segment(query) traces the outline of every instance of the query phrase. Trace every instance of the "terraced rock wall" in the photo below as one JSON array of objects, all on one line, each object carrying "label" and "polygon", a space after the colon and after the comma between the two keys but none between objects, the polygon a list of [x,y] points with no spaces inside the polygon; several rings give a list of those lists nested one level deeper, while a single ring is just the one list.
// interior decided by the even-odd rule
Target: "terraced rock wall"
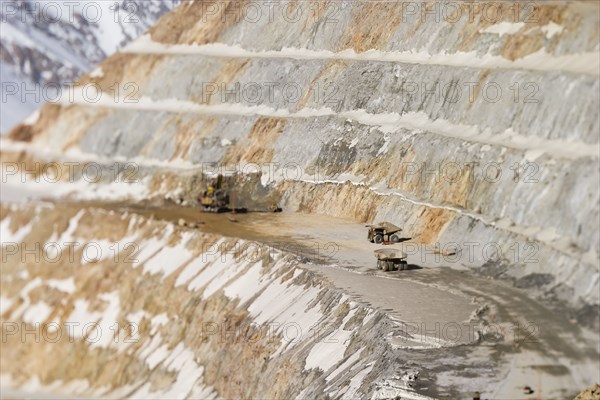
[{"label": "terraced rock wall", "polygon": [[[151,167],[146,176],[171,177],[176,181],[153,183],[148,195],[164,194],[172,190],[193,203],[204,172],[229,169],[249,177],[265,196],[241,197],[246,206],[276,202],[287,210],[342,216],[366,222],[391,220],[405,227],[408,235],[431,245],[453,243],[464,251],[476,246],[470,257],[463,257],[455,266],[476,268],[484,274],[527,284],[533,295],[568,303],[577,309],[598,303],[599,206],[598,135],[598,5],[592,2],[512,3],[453,4],[459,7],[401,2],[284,2],[270,9],[255,2],[187,2],[163,18],[148,34],[102,64],[103,76],[84,77],[80,85],[93,84],[103,90],[100,100],[92,102],[75,89],[73,98],[45,108],[33,124],[16,127],[11,136],[58,156],[75,155],[80,159],[125,160]],[[111,86],[116,82],[124,89],[116,96]]]}]

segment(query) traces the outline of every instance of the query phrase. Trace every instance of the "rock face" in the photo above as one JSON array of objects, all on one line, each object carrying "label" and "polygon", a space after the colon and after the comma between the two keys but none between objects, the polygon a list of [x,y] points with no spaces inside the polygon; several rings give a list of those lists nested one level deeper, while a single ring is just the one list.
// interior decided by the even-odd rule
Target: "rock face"
[{"label": "rock face", "polygon": [[579,394],[577,396],[574,400],[593,400],[600,399],[600,387],[597,383],[591,387],[584,390]]},{"label": "rock face", "polygon": [[[151,398],[318,398],[328,394],[334,397],[356,398],[367,394],[400,393],[411,386],[398,377],[381,388],[368,385],[391,367],[392,345],[379,339],[398,329],[385,314],[351,300],[327,281],[298,266],[292,257],[254,243],[204,234],[156,220],[97,209],[79,210],[61,206],[49,209],[23,208],[2,209],[3,257],[2,304],[3,326],[6,349],[1,356],[4,377],[3,388],[16,387],[36,393],[57,391],[77,396]],[[54,243],[73,242],[70,254],[43,254],[53,259],[42,266],[32,257],[12,254],[12,243]],[[398,363],[393,369],[400,376],[415,373],[399,352],[394,357]],[[22,226],[16,233],[11,230],[16,224]],[[23,363],[10,363],[19,358]]]},{"label": "rock face", "polygon": [[[528,276],[548,276],[530,289],[540,295],[555,297],[576,307],[598,303],[599,206],[598,171],[598,45],[592,28],[597,22],[597,6],[583,1],[538,5],[531,20],[520,22],[500,4],[502,20],[494,20],[482,10],[461,10],[460,18],[436,23],[424,14],[390,3],[333,3],[322,9],[315,4],[284,6],[258,9],[259,20],[250,19],[248,7],[221,1],[212,8],[191,2],[175,9],[146,35],[103,63],[104,77],[86,76],[80,84],[94,84],[105,91],[93,104],[75,91],[74,102],[45,108],[37,124],[15,128],[13,137],[33,137],[33,145],[50,149],[58,154],[72,149],[96,158],[137,160],[141,164],[205,171],[215,165],[235,171],[263,173],[262,183],[279,194],[286,209],[329,214],[363,221],[396,220],[411,228],[409,233],[425,243],[456,243],[464,250],[474,245],[473,255],[462,262],[492,276],[525,282]],[[136,92],[123,92],[115,102],[109,85],[135,83]],[[517,17],[524,19],[531,10],[521,8]],[[298,6],[294,22],[287,13]]]},{"label": "rock face", "polygon": [[[2,147],[3,160],[16,160],[22,168],[36,162],[80,162],[72,175],[93,201],[109,193],[112,200],[133,202],[143,197],[150,202],[167,197],[195,204],[208,174],[222,172],[239,188],[238,206],[261,210],[275,203],[288,212],[318,214],[370,223],[388,220],[400,226],[413,241],[459,255],[445,265],[515,286],[528,300],[538,301],[584,327],[598,330],[599,278],[600,231],[599,154],[599,4],[592,2],[515,3],[464,4],[452,10],[439,3],[288,1],[274,6],[249,1],[186,2],[162,18],[149,32],[101,63],[103,73],[83,76],[71,97],[43,108],[37,118],[15,127]],[[205,347],[193,322],[197,314],[261,323],[274,320],[251,310],[257,299],[228,297],[226,285],[213,286],[205,298],[207,277],[194,295],[176,287],[187,268],[166,257],[133,269],[102,272],[100,266],[77,280],[82,297],[66,305],[50,304],[47,322],[57,314],[70,315],[75,307],[98,307],[99,319],[118,297],[120,321],[141,310],[155,316],[140,317],[143,341],[126,351],[108,350],[94,354],[109,360],[114,351],[126,375],[117,385],[110,367],[102,377],[83,367],[79,378],[98,383],[95,388],[79,388],[68,393],[137,397],[168,392],[171,382],[193,376],[182,396],[214,395],[242,397],[239,387],[249,387],[252,398],[315,398],[329,392],[332,398],[392,398],[397,395],[461,398],[467,390],[497,395],[504,385],[486,387],[465,381],[448,383],[443,367],[424,369],[420,377],[438,375],[435,385],[415,386],[410,360],[434,364],[438,358],[457,368],[466,368],[473,353],[411,353],[376,339],[390,334],[385,315],[367,330],[366,314],[378,312],[350,302],[293,264],[264,259],[253,283],[269,281],[265,291],[282,286],[301,292],[303,310],[320,309],[320,319],[354,335],[350,345],[316,361],[319,342],[304,341],[288,353],[267,341],[244,348],[214,343]],[[121,180],[84,181],[81,170],[91,161],[110,171],[117,163],[131,163],[138,179],[134,185]],[[96,278],[112,273],[130,289],[113,296],[108,286],[100,291]],[[163,229],[176,236],[186,227],[135,221],[143,226],[146,241]],[[170,239],[164,236],[164,243],[192,247],[220,240],[210,236]],[[501,364],[497,348],[479,359],[477,377]],[[551,392],[552,398],[566,398],[590,383],[586,374],[575,385]],[[9,295],[37,305],[25,289],[9,285]],[[135,299],[129,292],[139,284],[159,294]],[[238,361],[249,374],[225,380],[226,374]],[[164,327],[153,319],[163,312],[179,321]],[[21,371],[10,371],[19,388],[31,375]],[[226,267],[232,278],[249,266],[233,264]],[[186,354],[189,349],[194,355],[176,362],[168,358],[175,351]],[[104,306],[90,304],[95,290],[104,295]],[[51,277],[39,277],[39,297],[53,296],[41,284]],[[101,88],[100,96],[90,99],[84,87]],[[9,318],[28,319],[12,305]],[[29,348],[15,345],[14,357],[22,356]],[[44,377],[47,386],[64,375]],[[117,224],[135,223],[123,214]],[[321,375],[309,366],[325,364]],[[153,304],[156,298],[169,299],[168,304]],[[104,236],[90,228],[89,238]],[[133,235],[137,229],[128,228],[121,236]],[[303,329],[315,321],[301,320]],[[270,386],[258,382],[268,375]],[[230,361],[214,366],[222,356]]]},{"label": "rock face", "polygon": [[[2,24],[0,51],[0,60],[2,71],[3,92],[13,93],[2,100],[3,106],[1,131],[6,132],[44,102],[57,98],[56,89],[76,80],[98,63],[124,45],[144,32],[164,14],[173,8],[178,2],[167,1],[73,2],[46,2],[33,0],[3,1],[0,13]],[[35,90],[36,85],[48,90]],[[24,94],[25,88],[30,94]]]}]

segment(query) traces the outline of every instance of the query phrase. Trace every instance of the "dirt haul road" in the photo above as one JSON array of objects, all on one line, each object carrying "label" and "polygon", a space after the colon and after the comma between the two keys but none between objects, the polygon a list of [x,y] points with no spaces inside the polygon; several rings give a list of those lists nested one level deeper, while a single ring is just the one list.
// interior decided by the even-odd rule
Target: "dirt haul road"
[{"label": "dirt haul road", "polygon": [[[231,214],[206,214],[192,208],[173,206],[158,207],[94,201],[81,203],[62,203],[60,207],[78,208],[91,207],[126,213],[134,213],[182,225],[200,224],[190,228],[227,237],[245,239],[268,251],[272,249],[294,254],[303,267],[318,273],[327,278],[358,301],[385,312],[399,322],[398,334],[390,339],[399,351],[406,351],[406,357],[418,363],[429,364],[438,381],[453,369],[452,384],[456,384],[458,376],[466,380],[485,374],[488,381],[498,383],[495,398],[532,398],[524,394],[520,397],[518,389],[527,386],[535,387],[537,394],[545,393],[553,399],[555,393],[564,393],[565,388],[582,388],[595,379],[594,372],[599,368],[597,338],[593,331],[577,324],[568,310],[557,308],[551,309],[527,296],[525,291],[470,271],[461,265],[459,257],[440,252],[411,240],[395,245],[408,253],[409,270],[389,272],[377,270],[373,250],[384,247],[367,242],[365,226],[352,221],[324,216],[293,213],[265,213],[237,214],[233,223]],[[459,371],[461,363],[462,359],[472,369]]]}]

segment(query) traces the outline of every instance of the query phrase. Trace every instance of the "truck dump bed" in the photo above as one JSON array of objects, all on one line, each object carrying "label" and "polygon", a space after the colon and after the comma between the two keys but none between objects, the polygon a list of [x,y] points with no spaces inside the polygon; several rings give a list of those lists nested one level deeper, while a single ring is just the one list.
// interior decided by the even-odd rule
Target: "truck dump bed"
[{"label": "truck dump bed", "polygon": [[395,249],[379,249],[374,251],[375,256],[379,260],[405,259],[407,256],[407,254],[399,250]]},{"label": "truck dump bed", "polygon": [[387,222],[383,222],[375,225],[365,225],[368,227],[372,229],[381,229],[383,230],[385,234],[390,235],[401,230],[401,228],[391,223]]}]

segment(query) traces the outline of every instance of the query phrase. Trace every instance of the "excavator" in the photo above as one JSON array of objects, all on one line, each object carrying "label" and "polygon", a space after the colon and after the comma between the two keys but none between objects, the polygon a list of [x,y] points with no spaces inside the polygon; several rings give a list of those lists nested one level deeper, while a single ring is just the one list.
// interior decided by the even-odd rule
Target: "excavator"
[{"label": "excavator", "polygon": [[222,175],[219,174],[216,178],[209,180],[207,188],[198,199],[201,207],[201,210],[205,212],[210,212],[217,213],[226,212],[231,210],[229,206],[230,202],[229,192],[224,188]]},{"label": "excavator", "polygon": [[[233,190],[231,182],[228,182],[220,173],[218,176],[208,179],[206,188],[198,198],[198,202],[200,205],[201,212],[220,213],[230,212],[234,215],[238,213],[242,214],[248,212],[247,207],[239,207],[237,193]],[[282,211],[281,207],[274,203],[269,207],[254,209],[266,212],[272,212],[277,213]]]}]

